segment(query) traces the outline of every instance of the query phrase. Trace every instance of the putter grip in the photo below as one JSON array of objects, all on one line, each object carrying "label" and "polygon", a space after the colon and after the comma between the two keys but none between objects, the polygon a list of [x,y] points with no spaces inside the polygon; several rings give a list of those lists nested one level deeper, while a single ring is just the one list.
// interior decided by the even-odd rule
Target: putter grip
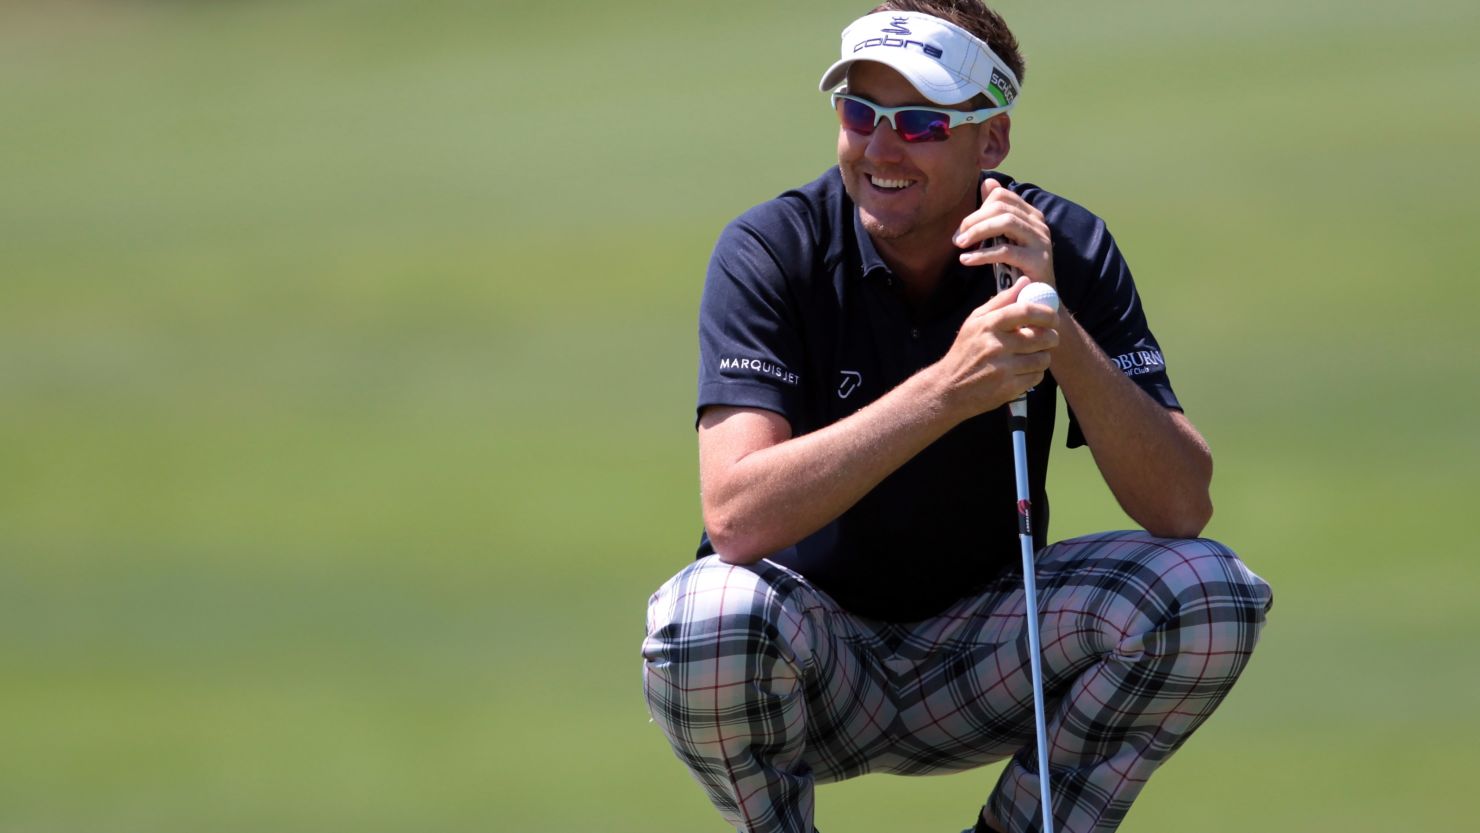
[{"label": "putter grip", "polygon": [[[1022,274],[1018,269],[1006,263],[993,263],[992,268],[995,284],[995,292],[1003,292],[1010,288]],[[980,244],[979,248],[984,249],[1007,244],[1006,238],[1000,236],[989,239]]]}]

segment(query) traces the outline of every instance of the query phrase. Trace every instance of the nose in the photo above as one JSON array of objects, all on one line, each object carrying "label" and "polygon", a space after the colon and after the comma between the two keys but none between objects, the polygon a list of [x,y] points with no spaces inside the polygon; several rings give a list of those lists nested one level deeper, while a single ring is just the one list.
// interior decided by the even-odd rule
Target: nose
[{"label": "nose", "polygon": [[880,119],[873,132],[869,135],[867,144],[865,148],[865,156],[871,160],[890,161],[897,160],[903,155],[905,142],[900,137],[887,119]]}]

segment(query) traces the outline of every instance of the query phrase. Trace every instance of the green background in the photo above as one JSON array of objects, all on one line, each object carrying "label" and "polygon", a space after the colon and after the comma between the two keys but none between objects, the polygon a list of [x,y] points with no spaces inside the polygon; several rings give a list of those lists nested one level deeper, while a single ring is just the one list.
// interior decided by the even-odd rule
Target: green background
[{"label": "green background", "polygon": [[[831,2],[502,4],[469,0],[0,3],[0,831],[719,831],[725,829],[647,719],[638,684],[645,597],[691,556],[699,526],[692,416],[695,310],[708,251],[724,221],[829,166],[836,127],[814,83],[860,5]],[[1477,300],[1480,5],[1470,2],[1029,3],[1003,3],[1030,61],[1006,171],[1073,198],[1106,217],[1134,267],[1181,396],[1218,455],[1212,535],[1231,543],[1277,590],[1262,649],[1224,708],[1148,787],[1124,830],[1445,831],[1471,817],[1480,694],[1480,576],[1465,520],[1477,493]],[[935,779],[872,777],[820,790],[818,826],[827,831],[959,831],[996,777],[990,770]],[[1055,538],[1126,524],[1082,450],[1054,461]]]}]

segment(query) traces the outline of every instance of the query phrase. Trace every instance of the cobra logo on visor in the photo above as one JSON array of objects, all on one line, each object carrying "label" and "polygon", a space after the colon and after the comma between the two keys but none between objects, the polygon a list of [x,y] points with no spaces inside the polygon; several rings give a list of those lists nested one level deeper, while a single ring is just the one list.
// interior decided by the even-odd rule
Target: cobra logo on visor
[{"label": "cobra logo on visor", "polygon": [[884,33],[905,36],[912,34],[910,30],[905,26],[908,22],[908,17],[892,17],[890,26],[880,30]]},{"label": "cobra logo on visor", "polygon": [[899,38],[884,36],[885,37],[870,38],[862,41],[854,47],[853,52],[857,52],[867,48],[880,47],[886,47],[906,49],[913,47],[929,57],[936,59],[941,59],[944,53],[940,48],[918,40]]}]

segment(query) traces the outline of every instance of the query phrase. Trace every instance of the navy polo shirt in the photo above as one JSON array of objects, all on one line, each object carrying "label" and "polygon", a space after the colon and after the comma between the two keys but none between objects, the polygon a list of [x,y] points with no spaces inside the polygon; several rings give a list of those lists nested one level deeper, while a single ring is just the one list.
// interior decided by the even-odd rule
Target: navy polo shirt
[{"label": "navy polo shirt", "polygon": [[[996,292],[991,268],[955,265],[924,310],[914,310],[865,231],[835,167],[814,181],[749,210],[724,229],[712,254],[700,308],[699,412],[716,405],[762,408],[787,418],[794,437],[817,430],[866,406],[947,352],[966,317]],[[1006,406],[962,422],[882,481],[843,515],[795,545],[768,557],[799,572],[855,614],[891,622],[925,619],[1020,565],[1013,458]],[[1044,213],[1052,232],[1056,282],[1063,305],[1122,370],[1165,407],[1179,409],[1159,347],[1149,329],[1129,271],[1102,219],[1066,199],[994,171],[994,176]],[[1055,416],[1056,386],[1051,373],[1029,396],[1028,450],[1035,544],[1046,545],[1049,509],[1044,483]],[[1070,412],[1069,446],[1084,444]],[[714,553],[706,534],[698,556]]]}]

